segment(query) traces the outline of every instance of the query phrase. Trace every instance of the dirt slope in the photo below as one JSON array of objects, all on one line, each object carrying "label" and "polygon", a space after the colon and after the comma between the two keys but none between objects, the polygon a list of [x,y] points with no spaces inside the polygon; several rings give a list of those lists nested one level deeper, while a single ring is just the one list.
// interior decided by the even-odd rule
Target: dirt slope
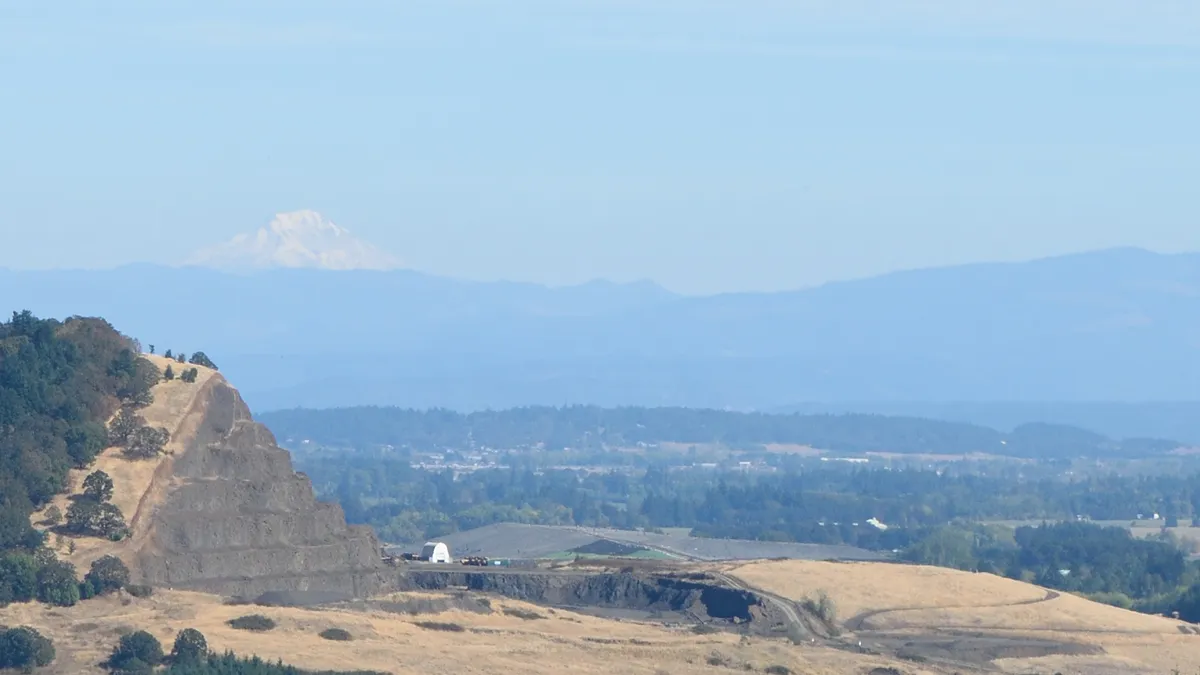
[{"label": "dirt slope", "polygon": [[[96,558],[109,554],[117,555],[129,564],[133,564],[137,543],[144,539],[147,515],[153,512],[161,502],[170,484],[171,469],[176,456],[185,451],[194,439],[206,412],[207,396],[215,384],[225,380],[217,371],[200,366],[187,366],[196,368],[198,373],[196,383],[185,383],[178,379],[160,382],[153,388],[154,400],[151,405],[137,412],[146,419],[148,426],[166,428],[171,435],[165,454],[153,459],[131,460],[123,456],[120,447],[110,447],[103,451],[90,468],[70,471],[68,490],[31,518],[36,523],[42,521],[46,510],[52,505],[65,514],[70,504],[71,496],[81,494],[83,479],[97,469],[106,472],[113,480],[114,492],[112,501],[122,512],[134,533],[130,539],[115,543],[100,538],[64,536],[58,549],[59,556],[84,569]],[[181,365],[161,356],[143,355],[163,371],[169,364],[181,371]],[[74,542],[75,553],[68,552],[68,542]]]}]

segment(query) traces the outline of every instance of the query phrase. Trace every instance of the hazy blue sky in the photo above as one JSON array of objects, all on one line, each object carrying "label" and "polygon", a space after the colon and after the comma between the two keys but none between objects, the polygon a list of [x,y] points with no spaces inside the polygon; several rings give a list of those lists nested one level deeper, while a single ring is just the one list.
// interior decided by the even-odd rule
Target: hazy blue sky
[{"label": "hazy blue sky", "polygon": [[420,269],[449,275],[569,283],[599,276],[622,280],[650,277],[682,292],[786,288],[906,267],[1033,256],[1119,245],[1140,245],[1163,251],[1200,250],[1200,3],[1193,0],[613,0],[325,2],[29,2],[0,4],[0,266],[108,266],[139,260],[170,262],[192,249],[265,224],[275,211],[312,207]]}]

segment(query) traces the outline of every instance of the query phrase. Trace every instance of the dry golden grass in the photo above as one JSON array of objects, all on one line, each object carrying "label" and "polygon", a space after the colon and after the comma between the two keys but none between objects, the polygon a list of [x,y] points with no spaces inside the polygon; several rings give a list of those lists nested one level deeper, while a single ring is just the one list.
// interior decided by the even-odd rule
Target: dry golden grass
[{"label": "dry golden grass", "polygon": [[[752,639],[745,641],[732,634],[696,635],[685,629],[670,629],[658,625],[608,620],[493,598],[496,611],[488,615],[460,612],[415,616],[328,609],[271,608],[223,605],[219,597],[165,590],[148,599],[113,597],[95,599],[65,610],[31,603],[0,609],[0,624],[33,626],[54,639],[60,657],[51,673],[101,673],[96,664],[104,659],[123,631],[148,630],[169,649],[177,631],[190,627],[201,630],[214,650],[228,650],[314,669],[371,669],[400,674],[442,670],[472,674],[517,672],[539,674],[581,673],[682,674],[728,672],[727,668],[710,666],[706,660],[716,651],[739,669],[748,665],[759,672],[774,664],[808,675],[838,675],[862,672],[888,663],[883,659],[822,648],[796,647],[783,640]],[[257,612],[276,620],[278,628],[264,633],[241,632],[226,625],[228,620]],[[453,622],[467,629],[459,634],[420,628],[421,621]],[[322,630],[337,627],[352,633],[352,642],[332,642],[317,637]],[[536,611],[547,619],[529,620],[503,615],[503,607]],[[905,667],[905,673],[936,673]]]},{"label": "dry golden grass", "polygon": [[1200,635],[1182,634],[1180,621],[1132,612],[1093,602],[1066,593],[1048,599],[1046,589],[994,576],[939,568],[881,563],[837,563],[806,561],[773,561],[747,564],[732,570],[732,574],[758,587],[798,601],[821,591],[827,592],[837,605],[839,621],[844,622],[864,613],[880,611],[864,620],[860,630],[901,634],[962,633],[997,636],[1038,638],[1100,646],[1106,653],[1096,656],[1055,656],[1039,658],[1002,659],[994,663],[1009,672],[1115,673],[1167,673],[1176,668],[1188,673],[1200,669]]},{"label": "dry golden grass", "polygon": [[[98,469],[112,477],[114,489],[112,502],[122,511],[133,532],[132,538],[116,543],[94,537],[65,537],[57,553],[82,569],[103,555],[114,554],[128,561],[140,537],[139,527],[150,520],[146,516],[163,498],[168,488],[173,453],[180,452],[194,435],[204,415],[202,394],[215,382],[224,380],[217,372],[204,367],[187,365],[197,368],[198,375],[196,383],[184,383],[179,380],[161,381],[153,388],[154,400],[151,405],[138,411],[149,426],[166,428],[172,434],[165,453],[154,459],[142,460],[127,459],[117,447],[106,448],[89,468],[70,471],[68,491],[51,501],[65,515],[70,503],[70,496],[82,493],[82,483],[87,475]],[[157,355],[143,355],[163,372],[167,365],[173,365],[178,374],[185,366]],[[31,517],[36,524],[44,519],[44,509]],[[70,540],[77,546],[73,554],[68,552],[67,544]]]},{"label": "dry golden grass", "polygon": [[734,575],[757,587],[797,601],[821,591],[827,592],[836,602],[839,615],[843,620],[861,612],[887,608],[918,607],[939,607],[984,604],[999,604],[1035,600],[1045,597],[1045,590],[1024,583],[984,574],[971,574],[943,568],[872,563],[839,563],[812,561],[772,561],[744,565],[733,571]]}]

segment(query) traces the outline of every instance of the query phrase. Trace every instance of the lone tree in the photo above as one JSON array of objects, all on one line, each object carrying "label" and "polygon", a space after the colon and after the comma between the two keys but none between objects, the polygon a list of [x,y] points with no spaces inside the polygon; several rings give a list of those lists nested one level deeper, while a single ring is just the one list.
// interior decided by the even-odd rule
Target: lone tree
[{"label": "lone tree", "polygon": [[113,446],[124,446],[128,444],[130,438],[136,430],[145,425],[145,419],[130,408],[124,406],[117,414],[109,425],[109,444]]},{"label": "lone tree", "polygon": [[127,444],[124,454],[128,457],[139,459],[146,459],[154,457],[162,453],[169,438],[169,432],[164,428],[139,427],[131,436]]},{"label": "lone tree", "polygon": [[110,476],[102,470],[98,470],[85,477],[83,484],[84,496],[100,503],[106,502],[112,499],[114,489],[113,481]]},{"label": "lone tree", "polygon": [[171,365],[167,365],[163,376],[166,381],[171,381],[175,379],[175,373]]},{"label": "lone tree", "polygon": [[206,658],[208,654],[208,648],[205,636],[199,631],[193,628],[188,628],[179,632],[174,643],[174,647],[171,655],[174,663],[193,663],[198,662]]},{"label": "lone tree", "polygon": [[167,359],[174,359],[174,357],[173,353],[171,349],[169,349],[164,352],[163,356]]},{"label": "lone tree", "polygon": [[114,556],[108,555],[100,558],[93,562],[84,580],[85,584],[90,585],[91,595],[101,595],[119,590],[130,583],[130,571],[122,561]]}]

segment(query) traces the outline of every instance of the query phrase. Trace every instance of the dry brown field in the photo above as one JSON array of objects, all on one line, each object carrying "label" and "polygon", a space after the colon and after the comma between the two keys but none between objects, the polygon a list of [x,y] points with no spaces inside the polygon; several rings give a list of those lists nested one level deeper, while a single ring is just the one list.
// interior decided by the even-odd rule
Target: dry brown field
[{"label": "dry brown field", "polygon": [[1021,652],[1021,640],[1058,642],[1077,653],[999,658],[992,663],[1006,673],[1114,674],[1121,673],[1194,673],[1200,670],[1200,628],[1176,620],[1132,612],[992,575],[930,567],[882,563],[839,563],[804,561],[770,561],[735,567],[730,573],[752,585],[799,602],[826,592],[837,606],[837,622],[851,639],[869,647],[875,642],[892,645],[920,636],[919,645],[940,637],[950,640],[968,636],[1000,645],[1011,640],[1013,653]]}]

